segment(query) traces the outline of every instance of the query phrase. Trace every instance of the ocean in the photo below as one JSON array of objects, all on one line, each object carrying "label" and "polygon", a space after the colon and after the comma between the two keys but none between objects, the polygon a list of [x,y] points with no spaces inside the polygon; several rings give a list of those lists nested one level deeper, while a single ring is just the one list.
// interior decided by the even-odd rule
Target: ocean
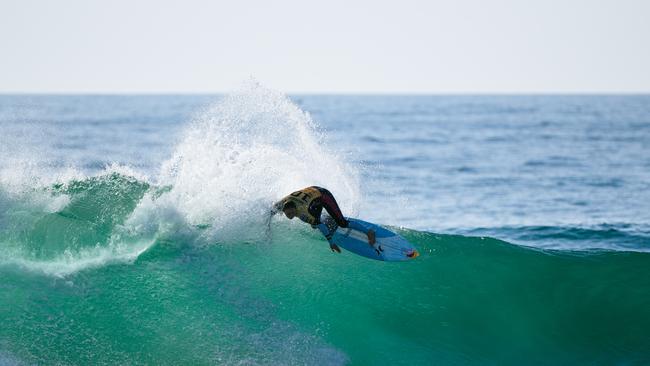
[{"label": "ocean", "polygon": [[[0,364],[14,365],[523,365],[650,365],[650,101],[649,95],[288,95],[251,83],[228,95],[0,95]],[[376,222],[400,233],[417,247],[421,256],[409,262],[387,263],[330,251],[326,241],[307,225],[278,216],[268,219],[268,206],[288,193],[310,185],[326,186],[335,196],[345,215]]]}]

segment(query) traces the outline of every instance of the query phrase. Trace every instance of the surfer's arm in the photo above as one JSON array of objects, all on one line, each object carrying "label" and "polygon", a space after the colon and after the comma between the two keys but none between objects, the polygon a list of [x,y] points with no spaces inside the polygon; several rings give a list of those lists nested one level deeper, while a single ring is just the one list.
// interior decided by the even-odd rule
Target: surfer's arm
[{"label": "surfer's arm", "polygon": [[340,249],[332,240],[333,231],[330,231],[330,230],[327,225],[323,224],[325,223],[321,223],[317,225],[312,225],[312,227],[317,228],[324,235],[328,242],[332,251],[337,251],[335,252],[341,253]]},{"label": "surfer's arm", "polygon": [[270,212],[270,216],[272,216],[282,211],[283,206],[285,202],[285,201],[284,197],[283,199],[273,204],[273,205]]},{"label": "surfer's arm", "polygon": [[348,222],[343,215],[337,203],[332,194],[328,191],[325,191],[321,197],[321,202],[322,206],[335,221],[339,227],[348,228]]}]

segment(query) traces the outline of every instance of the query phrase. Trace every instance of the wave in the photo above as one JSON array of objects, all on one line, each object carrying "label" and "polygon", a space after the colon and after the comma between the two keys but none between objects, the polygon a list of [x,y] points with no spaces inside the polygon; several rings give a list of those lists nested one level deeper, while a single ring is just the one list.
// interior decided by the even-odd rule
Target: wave
[{"label": "wave", "polygon": [[[395,228],[418,248],[422,256],[408,263],[380,263],[348,253],[332,254],[323,238],[307,227],[276,219],[266,240],[197,245],[205,228],[196,228],[194,237],[162,237],[126,265],[99,266],[67,274],[57,284],[2,266],[7,297],[0,297],[9,310],[4,316],[5,334],[24,333],[29,342],[44,345],[41,333],[62,336],[69,341],[53,348],[10,347],[9,353],[28,363],[43,357],[63,363],[106,362],[118,360],[128,363],[163,363],[182,358],[199,362],[252,363],[281,362],[309,364],[431,364],[641,364],[650,362],[648,328],[650,324],[650,253],[600,250],[552,250],[513,245],[494,238],[439,234]],[[152,187],[115,174],[73,186],[127,187],[120,205],[99,209],[73,194],[71,202],[74,220],[95,220],[96,234],[69,223],[65,236],[79,230],[78,238],[112,237],[102,227],[101,222],[119,222],[127,207],[133,207],[140,195],[155,194]],[[101,311],[100,318],[134,330],[131,337],[145,346],[164,349],[151,354],[126,351],[132,346],[98,325],[91,315]],[[45,293],[48,307],[37,306],[40,297],[16,296],[27,291]],[[31,303],[32,318],[16,321],[21,309]],[[42,319],[55,310],[58,324],[52,328]],[[104,342],[82,343],[83,335],[91,333]],[[38,221],[54,230],[62,226],[60,221]],[[50,249],[39,253],[45,257],[57,257]],[[71,214],[55,220],[70,220]]]},{"label": "wave", "polygon": [[[243,331],[234,319],[210,320],[224,326],[223,334],[243,344],[257,343],[256,347],[221,344],[215,352],[226,362],[272,359],[281,362],[292,351],[295,362],[313,364],[428,362],[478,364],[559,363],[590,363],[611,364],[648,362],[650,314],[650,253],[598,250],[551,250],[514,245],[493,238],[438,234],[395,228],[422,252],[417,260],[404,264],[384,264],[347,253],[332,255],[323,239],[307,227],[276,218],[264,239],[218,241],[209,227],[191,225],[174,215],[165,219],[174,230],[161,230],[161,217],[144,216],[149,220],[158,219],[154,231],[142,227],[143,202],[155,203],[174,190],[170,186],[156,186],[116,172],[50,187],[44,191],[55,201],[66,198],[56,212],[28,211],[25,204],[4,220],[1,242],[14,250],[3,251],[1,268],[8,293],[22,291],[14,286],[34,286],[34,280],[47,293],[48,285],[15,271],[16,266],[67,280],[73,288],[108,286],[114,290],[88,295],[100,298],[105,316],[120,317],[125,305],[112,297],[118,283],[132,294],[146,294],[157,291],[160,282],[139,281],[142,276],[164,280],[165,297],[187,299],[158,310],[167,316],[189,306],[192,314],[230,309],[246,320]],[[111,348],[127,347],[109,339],[110,347],[94,344],[95,359],[81,345],[72,346],[74,353],[94,359],[140,362],[144,358],[117,358]],[[66,298],[49,296],[49,303],[69,321],[77,321],[85,331],[96,331],[93,322],[66,309]],[[213,349],[216,335],[201,325],[186,326],[172,322],[168,330],[182,328],[188,339],[197,339],[202,331],[212,335],[197,343]],[[133,317],[130,321],[143,328],[156,328],[157,317]],[[42,351],[9,350],[26,361]],[[216,310],[199,310],[207,299],[220,298]],[[136,306],[152,306],[142,295],[135,295]],[[93,303],[75,305],[76,311],[87,312]],[[55,352],[47,357],[66,363],[64,355]],[[180,347],[169,339],[155,339],[169,347]],[[197,346],[181,342],[185,353]],[[277,342],[285,337],[295,337],[291,344]],[[44,324],[30,324],[41,331]],[[19,324],[9,327],[19,332]],[[372,343],[364,341],[372,333]]]}]

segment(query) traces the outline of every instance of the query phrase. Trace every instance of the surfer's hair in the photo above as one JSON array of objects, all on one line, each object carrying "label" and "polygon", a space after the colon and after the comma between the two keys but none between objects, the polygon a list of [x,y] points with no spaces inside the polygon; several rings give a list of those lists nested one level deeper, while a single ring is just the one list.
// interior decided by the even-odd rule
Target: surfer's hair
[{"label": "surfer's hair", "polygon": [[293,202],[291,201],[287,201],[289,202],[284,203],[282,210],[284,211],[285,210],[290,209],[294,209],[296,208],[296,204]]}]

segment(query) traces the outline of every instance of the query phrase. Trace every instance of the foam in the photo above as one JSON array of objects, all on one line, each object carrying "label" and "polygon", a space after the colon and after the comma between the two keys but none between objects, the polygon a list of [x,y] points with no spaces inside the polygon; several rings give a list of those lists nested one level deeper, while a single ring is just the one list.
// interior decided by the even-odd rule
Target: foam
[{"label": "foam", "polygon": [[[130,263],[155,243],[158,238],[181,234],[200,244],[255,242],[268,239],[269,209],[273,203],[292,191],[311,185],[327,187],[336,197],[345,215],[354,216],[358,211],[360,200],[358,168],[347,163],[342,154],[329,147],[323,133],[307,113],[303,112],[285,96],[251,81],[235,92],[200,111],[188,125],[172,155],[162,166],[156,176],[147,176],[126,165],[110,164],[98,176],[116,173],[135,178],[141,182],[154,182],[159,186],[146,193],[122,225],[116,227],[108,243],[97,245],[86,243],[79,249],[69,250],[47,259],[35,259],[22,245],[18,236],[6,231],[3,240],[7,250],[0,257],[0,264],[13,264],[34,271],[55,276],[65,276],[87,268],[92,268],[115,262]],[[43,215],[60,211],[71,202],[71,197],[61,192],[54,192],[51,187],[56,183],[67,184],[74,180],[81,180],[89,178],[74,166],[51,164],[43,139],[25,135],[25,141],[16,140],[1,150],[5,154],[0,163],[0,204],[12,208],[0,214],[0,230],[29,229],[29,222],[12,223],[11,211],[29,212],[23,217],[34,222]]]},{"label": "foam", "polygon": [[113,263],[130,263],[137,259],[140,255],[153,245],[155,241],[147,241],[135,243],[112,243],[105,247],[97,246],[76,251],[65,250],[60,256],[46,260],[33,260],[23,253],[13,253],[5,258],[0,258],[0,264],[17,266],[30,271],[56,277],[64,277],[85,269],[101,267]]}]

